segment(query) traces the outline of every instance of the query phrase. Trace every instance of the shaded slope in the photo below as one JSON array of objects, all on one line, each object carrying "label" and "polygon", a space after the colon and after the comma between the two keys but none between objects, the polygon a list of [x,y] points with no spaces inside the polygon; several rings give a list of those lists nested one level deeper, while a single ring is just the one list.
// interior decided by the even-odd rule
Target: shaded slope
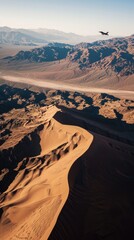
[{"label": "shaded slope", "polygon": [[[2,114],[8,112],[14,108],[18,109],[26,107],[26,112],[23,108],[23,115],[28,111],[27,106],[30,104],[37,104],[41,107],[45,105],[48,106],[52,104],[60,107],[65,114],[68,119],[68,114],[76,118],[78,125],[78,120],[85,122],[85,127],[89,130],[99,133],[105,136],[110,136],[121,141],[127,142],[133,144],[134,142],[134,101],[130,100],[122,99],[103,93],[99,94],[95,93],[86,93],[86,94],[75,92],[70,92],[68,91],[36,89],[35,87],[31,87],[31,90],[12,87],[6,85],[2,85],[0,89],[0,113]],[[1,126],[0,130],[1,138],[1,143],[5,141],[11,131],[9,126],[13,125],[8,120],[4,120],[4,116],[1,116],[0,120]],[[56,120],[60,120],[62,116],[58,113],[59,117],[60,118]],[[18,114],[19,110],[15,112]],[[75,126],[75,120],[74,123]]]},{"label": "shaded slope", "polygon": [[[10,238],[15,239],[21,238],[28,239],[63,239],[67,240],[74,239],[94,240],[103,239],[109,240],[124,239],[133,239],[133,226],[134,210],[133,205],[134,197],[133,193],[134,179],[133,175],[134,167],[133,159],[134,153],[133,146],[122,143],[121,132],[118,131],[119,137],[119,141],[113,140],[113,136],[109,130],[112,123],[116,124],[117,129],[123,130],[123,126],[129,129],[133,122],[133,101],[122,100],[106,94],[91,94],[87,95],[75,92],[48,90],[43,90],[43,94],[26,89],[19,89],[7,86],[2,86],[0,104],[6,106],[5,111],[4,108],[0,117],[1,123],[1,130],[0,163],[1,169],[0,174],[1,188],[0,207],[1,218],[0,225],[0,231],[2,239],[6,239]],[[53,104],[59,105],[63,108],[64,112],[57,112],[58,110]],[[124,140],[128,142],[127,138],[123,132]],[[87,132],[84,129],[92,131],[92,135]],[[12,102],[9,109],[7,106],[9,102]],[[104,132],[102,125],[107,127]],[[11,101],[16,99],[15,104]],[[100,135],[93,133],[97,131]],[[24,106],[19,103],[24,102]],[[99,128],[94,123],[99,124]],[[132,127],[130,133],[132,133]]]},{"label": "shaded slope", "polygon": [[18,61],[22,61],[26,60],[32,62],[39,62],[37,63],[44,62],[49,62],[58,60],[65,59],[69,51],[70,51],[71,45],[61,44],[51,44],[49,45],[41,48],[37,48],[30,51],[21,51],[14,57],[7,57],[7,59]]},{"label": "shaded slope", "polygon": [[[133,227],[134,211],[133,203],[134,199],[133,189],[134,183],[133,173],[134,169],[134,165],[133,158],[134,152],[133,148],[119,143],[119,142],[97,135],[95,135],[94,141],[88,150],[72,167],[69,173],[69,182],[70,190],[68,198],[60,214],[56,224],[48,240],[66,239],[65,240],[77,239],[80,240],[93,240],[104,239],[109,240],[124,239],[133,239],[134,237]],[[120,172],[121,172],[129,177],[123,176]]]}]

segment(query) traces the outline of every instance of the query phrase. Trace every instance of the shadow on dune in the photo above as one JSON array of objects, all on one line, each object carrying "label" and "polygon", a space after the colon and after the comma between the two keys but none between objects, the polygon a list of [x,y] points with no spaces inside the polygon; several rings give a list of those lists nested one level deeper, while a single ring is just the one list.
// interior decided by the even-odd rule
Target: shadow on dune
[{"label": "shadow on dune", "polygon": [[75,125],[77,120],[77,125],[82,127],[89,131],[101,134],[105,136],[110,137],[119,141],[129,144],[134,145],[134,134],[132,137],[132,132],[134,132],[134,125],[123,121],[123,115],[118,112],[119,111],[114,110],[116,117],[115,119],[110,119],[99,114],[99,110],[100,108],[96,106],[90,106],[89,108],[81,110],[71,109],[65,108],[67,107],[60,106],[64,114],[64,116],[62,113],[58,112],[55,117],[55,118],[63,124]]},{"label": "shadow on dune", "polygon": [[8,171],[0,183],[0,192],[2,193],[7,190],[8,186],[12,183],[18,173],[18,170],[15,169],[18,165],[21,161],[22,162],[21,167],[21,169],[25,169],[25,165],[29,158],[30,157],[34,157],[40,154],[41,150],[40,141],[40,136],[38,135],[38,131],[41,131],[43,127],[41,124],[36,130],[32,132],[28,135],[23,138],[12,150],[12,148],[6,149],[0,152],[0,160],[1,158],[0,166],[0,170],[4,169],[8,169]]},{"label": "shadow on dune", "polygon": [[49,240],[69,240],[73,239],[82,240],[98,240],[102,239],[111,240],[119,240],[134,239],[134,233],[133,229],[134,225],[134,194],[133,189],[134,185],[134,181],[129,181],[118,173],[117,169],[130,175],[133,175],[134,169],[134,163],[130,151],[132,151],[132,147],[95,134],[93,142],[87,152],[76,161],[71,168],[68,175],[69,189],[70,189],[68,198],[59,216],[55,226],[49,237]]}]

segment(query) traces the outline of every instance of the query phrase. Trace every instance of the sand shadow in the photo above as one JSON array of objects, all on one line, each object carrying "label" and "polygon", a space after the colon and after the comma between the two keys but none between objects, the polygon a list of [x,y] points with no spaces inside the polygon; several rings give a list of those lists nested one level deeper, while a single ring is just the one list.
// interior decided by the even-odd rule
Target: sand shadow
[{"label": "sand shadow", "polygon": [[69,195],[67,200],[49,237],[49,240],[75,240],[73,239],[82,240],[98,240],[102,239],[109,240],[119,240],[134,239],[133,223],[134,215],[134,204],[133,206],[134,197],[133,190],[134,182],[128,182],[117,173],[116,168],[126,171],[126,166],[128,166],[128,173],[132,174],[131,169],[134,173],[134,169],[133,160],[132,156],[122,153],[119,154],[117,149],[114,151],[107,143],[105,139],[101,141],[99,136],[95,135],[92,143],[90,147],[72,166],[68,175],[69,191]]}]

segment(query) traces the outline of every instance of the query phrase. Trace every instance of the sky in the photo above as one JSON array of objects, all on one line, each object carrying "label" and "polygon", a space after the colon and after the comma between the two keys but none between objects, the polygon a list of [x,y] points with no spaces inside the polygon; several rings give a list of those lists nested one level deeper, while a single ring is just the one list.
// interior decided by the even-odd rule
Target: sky
[{"label": "sky", "polygon": [[25,28],[29,29],[42,28],[57,29],[66,32],[71,32],[76,33],[82,35],[97,35],[99,30],[109,31],[112,36],[125,36],[129,35],[134,34],[134,0],[65,0],[13,0],[0,0],[0,26],[6,26],[16,28]]}]

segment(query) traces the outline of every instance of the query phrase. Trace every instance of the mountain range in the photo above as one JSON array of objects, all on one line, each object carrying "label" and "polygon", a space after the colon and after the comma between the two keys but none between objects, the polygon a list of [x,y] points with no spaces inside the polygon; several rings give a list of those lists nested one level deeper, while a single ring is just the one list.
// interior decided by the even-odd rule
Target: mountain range
[{"label": "mountain range", "polygon": [[12,57],[6,57],[10,61],[16,61],[41,62],[48,62],[65,59],[72,63],[76,63],[79,68],[84,70],[86,69],[90,69],[96,66],[105,69],[110,69],[117,74],[121,76],[126,76],[134,74],[134,53],[133,49],[134,45],[134,35],[124,38],[116,38],[108,40],[98,41],[91,43],[83,43],[73,46],[73,45],[58,43],[51,43],[46,46],[38,48],[35,48],[29,51],[21,51]]},{"label": "mountain range", "polygon": [[[62,43],[76,44],[82,42],[92,42],[97,40],[98,39],[105,39],[101,35],[91,36],[84,36],[72,33],[68,33],[61,31],[53,29],[40,28],[38,29],[18,29],[6,27],[0,27],[0,44],[7,44],[28,45],[32,45],[38,44],[36,45],[43,44],[49,42],[58,42]],[[108,38],[106,37],[105,37],[106,40]]]}]

